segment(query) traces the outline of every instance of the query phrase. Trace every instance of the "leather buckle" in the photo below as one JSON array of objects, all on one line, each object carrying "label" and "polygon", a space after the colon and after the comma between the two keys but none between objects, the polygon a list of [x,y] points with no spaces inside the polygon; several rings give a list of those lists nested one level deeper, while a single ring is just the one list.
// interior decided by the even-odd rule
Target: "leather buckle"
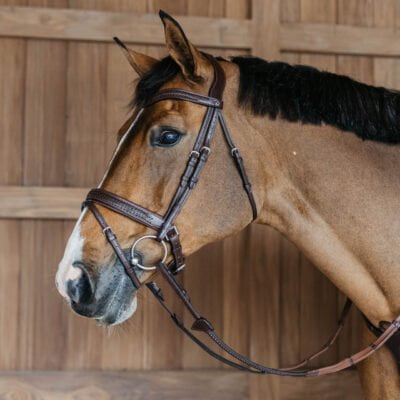
[{"label": "leather buckle", "polygon": [[177,236],[179,236],[179,232],[176,226],[174,224],[168,231],[166,235],[166,238],[169,242],[170,240],[170,233],[175,234]]},{"label": "leather buckle", "polygon": [[111,228],[110,226],[107,226],[103,229],[102,230],[103,234],[110,240],[114,240],[116,239],[116,235],[115,234]]},{"label": "leather buckle", "polygon": [[200,154],[198,151],[194,150],[192,150],[189,155],[190,158],[193,154],[194,156],[195,154],[196,158],[199,158]]},{"label": "leather buckle", "polygon": [[209,147],[205,146],[203,146],[200,151],[203,155],[205,153],[207,157],[210,154],[211,150]]},{"label": "leather buckle", "polygon": [[234,156],[236,152],[238,155],[239,153],[239,152],[238,148],[235,147],[231,149],[231,155]]},{"label": "leather buckle", "polygon": [[112,230],[110,226],[106,226],[102,231],[104,235],[105,234],[106,236],[106,232],[109,231],[111,234]]}]

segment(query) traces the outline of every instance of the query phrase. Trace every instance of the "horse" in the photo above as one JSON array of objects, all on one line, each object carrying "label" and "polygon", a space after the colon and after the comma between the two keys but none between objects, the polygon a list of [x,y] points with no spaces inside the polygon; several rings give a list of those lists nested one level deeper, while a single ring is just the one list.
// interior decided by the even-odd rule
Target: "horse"
[{"label": "horse", "polygon": [[[398,201],[400,194],[400,133],[397,122],[400,116],[400,92],[366,85],[346,77],[304,66],[295,66],[280,62],[270,62],[254,57],[215,58],[197,49],[188,39],[177,21],[164,12],[159,12],[164,28],[168,57],[158,60],[130,49],[117,40],[130,64],[139,77],[132,103],[132,114],[119,131],[119,142],[98,189],[109,196],[107,201],[99,202],[99,193],[84,203],[82,212],[70,236],[56,275],[56,287],[75,312],[107,326],[122,323],[133,315],[137,307],[137,290],[143,282],[148,282],[158,269],[174,285],[172,274],[162,265],[178,256],[189,255],[205,245],[235,234],[253,222],[273,227],[295,244],[362,312],[378,335],[383,332],[378,327],[388,325],[400,314],[400,299],[397,294],[400,283],[399,265],[400,261]],[[387,347],[382,348],[357,366],[366,399],[400,399],[400,382],[397,362]],[[186,169],[188,153],[190,158],[209,157],[196,188],[175,216],[173,236],[152,235],[160,217],[167,213]],[[224,119],[216,126],[212,146],[193,147],[208,114],[222,116],[214,109],[222,107],[222,101],[209,96],[215,92],[215,74],[218,69],[224,76],[223,103]],[[365,345],[376,339],[366,325],[360,341]],[[149,286],[160,302],[164,305],[158,287]],[[184,301],[188,299],[182,288],[174,287]],[[207,321],[202,321],[196,328],[207,332]],[[132,266],[124,265],[130,254]],[[173,239],[179,237],[179,247]],[[132,220],[125,217],[134,213]]]}]

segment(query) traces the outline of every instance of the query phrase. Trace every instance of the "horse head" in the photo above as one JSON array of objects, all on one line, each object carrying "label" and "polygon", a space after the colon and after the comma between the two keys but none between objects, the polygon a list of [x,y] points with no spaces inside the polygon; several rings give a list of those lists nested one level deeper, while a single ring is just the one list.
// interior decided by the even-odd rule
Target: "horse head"
[{"label": "horse head", "polygon": [[[214,58],[198,50],[187,38],[179,24],[167,14],[159,12],[165,29],[165,39],[169,55],[160,61],[130,49],[117,39],[131,66],[139,76],[133,103],[134,109],[129,119],[119,131],[119,142],[109,166],[99,186],[103,190],[133,202],[160,216],[167,212],[188,162],[188,156],[200,152],[192,151],[206,118],[208,107],[194,102],[171,98],[151,103],[154,96],[165,90],[176,89],[207,96],[215,79],[215,63],[223,71],[225,87],[224,96],[224,113],[232,129],[231,134],[244,154],[249,146],[243,133],[248,123],[238,112],[236,102],[238,87],[238,68],[232,63]],[[85,207],[71,235],[57,274],[56,283],[59,291],[67,299],[73,310],[84,316],[97,319],[101,323],[107,325],[123,322],[133,314],[137,306],[136,289],[129,278],[120,260],[109,245],[94,215]],[[252,213],[237,170],[231,158],[238,155],[228,149],[218,126],[213,141],[212,152],[206,148],[209,159],[194,193],[182,208],[174,221],[185,255],[190,255],[204,245],[221,239],[242,229],[252,221]],[[117,236],[121,248],[128,256],[133,244],[143,236],[154,235],[154,230],[150,227],[126,218],[99,204],[99,211]],[[152,265],[166,256],[166,262],[172,258],[169,244],[155,240],[140,240],[131,255],[143,265]],[[155,271],[144,267],[137,275],[141,282],[147,281]],[[256,160],[254,156],[248,170],[255,174]]]}]

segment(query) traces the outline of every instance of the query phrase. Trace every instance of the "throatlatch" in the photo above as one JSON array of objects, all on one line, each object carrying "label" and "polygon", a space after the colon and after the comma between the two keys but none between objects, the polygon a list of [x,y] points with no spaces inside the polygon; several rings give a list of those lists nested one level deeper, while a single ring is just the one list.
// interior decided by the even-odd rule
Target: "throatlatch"
[{"label": "throatlatch", "polygon": [[[225,86],[225,73],[217,61],[210,56],[209,59],[214,69],[214,79],[207,96],[179,89],[171,89],[160,91],[145,107],[163,100],[187,101],[207,107],[199,132],[177,189],[165,215],[160,215],[128,200],[99,188],[90,191],[83,205],[91,211],[97,220],[110,244],[136,289],[141,287],[139,276],[141,270],[157,269],[168,284],[172,287],[194,319],[191,329],[187,328],[182,321],[167,305],[161,290],[153,281],[146,285],[179,328],[192,340],[211,356],[224,363],[239,370],[262,374],[271,374],[298,377],[323,375],[339,371],[358,363],[373,353],[392,337],[400,329],[400,315],[380,334],[378,339],[365,349],[335,364],[322,368],[303,371],[296,370],[328,349],[338,337],[351,306],[351,301],[347,300],[338,323],[338,328],[325,346],[295,366],[279,369],[267,367],[252,361],[238,353],[223,341],[216,333],[211,323],[194,308],[185,290],[174,277],[186,264],[175,221],[196,184],[207,161],[212,148],[212,142],[218,122],[220,126],[231,155],[248,197],[254,221],[257,217],[257,206],[239,149],[235,146],[224,119],[222,111],[223,104],[222,99]],[[110,226],[106,222],[96,204],[103,206],[154,230],[156,235],[147,235],[136,240],[131,249],[131,260],[127,258]],[[138,241],[150,239],[159,241],[164,249],[164,259],[155,266],[143,266],[135,256],[135,247]],[[190,331],[204,332],[224,351],[237,361],[232,361],[215,352]],[[167,252],[166,242],[168,242],[172,253],[172,260],[166,266]],[[143,108],[129,129],[133,130],[142,114]]]}]

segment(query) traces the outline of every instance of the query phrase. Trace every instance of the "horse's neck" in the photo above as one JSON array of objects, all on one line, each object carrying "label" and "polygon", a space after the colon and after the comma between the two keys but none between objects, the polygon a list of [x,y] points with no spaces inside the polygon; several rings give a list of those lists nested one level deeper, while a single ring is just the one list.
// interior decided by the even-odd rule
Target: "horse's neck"
[{"label": "horse's neck", "polygon": [[400,204],[400,146],[390,146],[380,143],[360,140],[353,133],[343,132],[331,127],[306,125],[264,119],[264,124],[258,128],[264,134],[267,158],[265,172],[266,176],[265,199],[261,220],[275,227],[291,240],[344,292],[352,298],[361,310],[374,321],[391,318],[400,312],[400,301],[398,294],[400,287],[400,221],[398,209]]}]

